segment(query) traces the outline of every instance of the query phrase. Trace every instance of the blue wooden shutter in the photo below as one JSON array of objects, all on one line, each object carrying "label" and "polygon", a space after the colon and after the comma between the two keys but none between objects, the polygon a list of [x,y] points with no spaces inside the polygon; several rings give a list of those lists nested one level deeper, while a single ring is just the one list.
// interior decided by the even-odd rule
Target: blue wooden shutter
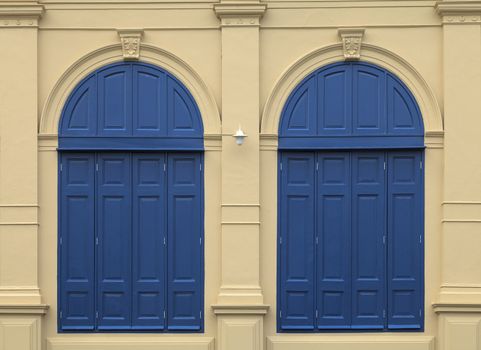
[{"label": "blue wooden shutter", "polygon": [[385,261],[386,251],[385,247],[386,219],[385,204],[386,200],[385,183],[385,172],[384,168],[385,156],[384,152],[353,152],[352,157],[352,328],[383,329],[385,322],[382,311],[386,309],[385,286]]},{"label": "blue wooden shutter", "polygon": [[322,329],[341,328],[351,328],[351,201],[350,158],[349,153],[319,153],[318,158],[317,191],[317,233],[318,238],[317,251],[317,294],[318,328]]},{"label": "blue wooden shutter", "polygon": [[289,97],[289,101],[286,105],[283,112],[284,117],[282,121],[281,129],[284,130],[286,135],[295,137],[304,136],[314,136],[317,131],[317,120],[316,116],[317,110],[317,81],[315,76],[312,76],[300,84],[293,95]]},{"label": "blue wooden shutter", "polygon": [[98,73],[98,120],[99,124],[98,131],[98,136],[128,136],[132,134],[132,65],[116,65],[103,70]]},{"label": "blue wooden shutter", "polygon": [[148,136],[164,137],[167,133],[167,117],[166,119],[168,105],[167,100],[167,91],[166,74],[152,67],[144,65],[133,65],[133,136]]},{"label": "blue wooden shutter", "polygon": [[140,329],[164,329],[165,291],[166,247],[164,243],[166,239],[166,223],[165,192],[166,188],[164,166],[165,154],[133,153],[133,230],[132,255],[133,259],[132,304],[132,327]]},{"label": "blue wooden shutter", "polygon": [[282,154],[281,163],[282,169],[280,179],[280,251],[280,293],[279,297],[280,305],[280,330],[313,330],[315,313],[314,304],[314,252],[315,240],[314,236],[315,226],[314,194],[315,153],[289,152]]},{"label": "blue wooden shutter", "polygon": [[169,330],[201,330],[202,326],[201,317],[202,303],[202,278],[203,272],[202,253],[202,241],[203,223],[201,153],[169,153],[168,157],[167,171],[168,183],[168,235],[167,239],[168,251],[168,297],[167,320]]},{"label": "blue wooden shutter", "polygon": [[374,134],[381,135],[386,133],[387,126],[386,111],[386,75],[384,71],[369,65],[357,64],[352,66],[353,72],[353,83],[352,87],[353,91],[352,108],[353,135],[372,135]]},{"label": "blue wooden shutter", "polygon": [[59,256],[60,262],[60,315],[59,330],[93,330],[95,326],[94,270],[94,257],[95,239],[94,235],[95,211],[94,193],[95,167],[94,155],[86,153],[68,153],[61,155],[60,218]]},{"label": "blue wooden shutter", "polygon": [[75,136],[79,135],[90,136],[95,136],[97,129],[97,82],[96,75],[94,74],[89,76],[86,80],[79,84],[68,99],[62,113],[62,118],[59,126],[61,136]]},{"label": "blue wooden shutter", "polygon": [[349,65],[335,65],[324,70],[317,76],[318,92],[318,100],[316,102],[318,106],[317,124],[318,130],[318,135],[326,136],[341,135],[349,135],[352,131],[352,67]]},{"label": "blue wooden shutter", "polygon": [[98,329],[126,329],[131,327],[131,223],[131,180],[130,153],[100,153],[98,157],[97,196],[97,206],[98,220],[97,224],[98,244],[97,250],[98,310],[99,315],[98,324]]},{"label": "blue wooden shutter", "polygon": [[422,243],[423,231],[423,221],[422,168],[421,164],[422,156],[420,151],[410,152],[388,152],[388,290],[388,329],[420,329],[422,325],[422,291],[423,247]]}]

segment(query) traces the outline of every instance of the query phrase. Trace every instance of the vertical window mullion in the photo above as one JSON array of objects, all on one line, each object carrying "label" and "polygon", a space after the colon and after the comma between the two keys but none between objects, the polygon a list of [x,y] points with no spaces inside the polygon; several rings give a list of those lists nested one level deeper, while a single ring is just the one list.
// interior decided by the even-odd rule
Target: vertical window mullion
[{"label": "vertical window mullion", "polygon": [[163,223],[164,229],[163,234],[163,238],[167,244],[164,244],[164,284],[165,288],[164,295],[164,308],[163,312],[164,320],[164,330],[167,330],[169,325],[168,322],[169,317],[167,316],[169,302],[168,298],[169,294],[169,282],[168,278],[169,264],[168,254],[170,253],[168,248],[170,243],[168,239],[168,227],[169,209],[168,202],[170,193],[168,186],[168,178],[169,180],[168,172],[171,170],[167,168],[168,164],[169,153],[165,152],[163,154],[164,167],[163,176],[164,195],[163,202],[164,208]]},{"label": "vertical window mullion", "polygon": [[98,271],[99,259],[98,260],[99,251],[98,253],[99,245],[98,246],[99,237],[98,202],[98,185],[99,183],[98,178],[99,174],[98,167],[99,157],[99,153],[95,152],[93,156],[94,158],[94,168],[95,166],[94,175],[94,220],[95,224],[94,243],[95,247],[94,252],[94,289],[95,293],[94,298],[94,309],[95,314],[94,316],[95,326],[95,330],[98,331],[98,317],[99,311],[98,306],[98,297],[99,293],[98,280]]}]

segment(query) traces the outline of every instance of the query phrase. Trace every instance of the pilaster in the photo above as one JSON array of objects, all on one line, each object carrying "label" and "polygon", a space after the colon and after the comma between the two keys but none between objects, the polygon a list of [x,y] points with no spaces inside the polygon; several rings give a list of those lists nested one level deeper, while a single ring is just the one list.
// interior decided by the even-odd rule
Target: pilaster
[{"label": "pilaster", "polygon": [[[259,25],[266,6],[257,2],[240,1],[236,2],[227,1],[215,5],[214,9],[221,22],[222,43],[222,191],[221,284],[217,304],[212,306],[218,317],[218,328],[219,334],[218,345],[221,350],[248,349],[263,349],[263,316],[268,308],[263,303],[263,296],[260,284],[260,258],[259,157],[259,127],[260,123],[259,86]],[[232,135],[240,127],[247,136],[243,145],[237,145]]]},{"label": "pilaster", "polygon": [[0,304],[41,304],[38,285],[37,260],[37,233],[38,229],[37,210],[37,83],[37,39],[38,21],[43,11],[42,5],[32,2],[5,2],[0,4],[0,41],[3,45],[2,57],[0,94],[2,101],[0,124]]},{"label": "pilaster", "polygon": [[[481,319],[481,277],[479,270],[481,259],[478,248],[481,244],[480,230],[481,226],[481,156],[468,150],[481,150],[481,139],[478,134],[481,127],[481,104],[481,65],[479,64],[481,56],[481,1],[443,1],[437,3],[437,11],[442,18],[443,28],[443,59],[444,105],[444,186],[442,247],[441,255],[442,283],[438,300],[433,309],[440,315],[439,319],[440,349],[449,350],[457,349],[463,340],[468,338],[479,339]],[[465,349],[479,349],[480,344],[466,344]]]},{"label": "pilaster", "polygon": [[[218,300],[219,304],[262,304],[263,300],[259,278],[259,115],[259,21],[265,10],[265,6],[255,2],[228,2],[215,5],[215,11],[221,21],[222,41],[222,215],[222,283]],[[243,145],[237,145],[232,135],[240,127],[248,135]]]}]

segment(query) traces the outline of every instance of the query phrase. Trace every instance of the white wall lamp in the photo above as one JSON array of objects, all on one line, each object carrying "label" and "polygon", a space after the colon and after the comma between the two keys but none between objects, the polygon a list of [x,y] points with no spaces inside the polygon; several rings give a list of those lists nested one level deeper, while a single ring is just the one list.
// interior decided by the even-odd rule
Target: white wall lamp
[{"label": "white wall lamp", "polygon": [[243,131],[241,128],[240,124],[239,127],[236,132],[232,135],[236,140],[237,145],[241,146],[244,142],[244,140],[247,136]]}]

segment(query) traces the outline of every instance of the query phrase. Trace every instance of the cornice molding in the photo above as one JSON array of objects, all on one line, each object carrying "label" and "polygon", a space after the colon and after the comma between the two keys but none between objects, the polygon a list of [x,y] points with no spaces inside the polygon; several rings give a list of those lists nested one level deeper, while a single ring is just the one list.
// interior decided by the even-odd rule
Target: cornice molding
[{"label": "cornice molding", "polygon": [[447,1],[441,1],[437,2],[436,6],[436,10],[438,14],[442,17],[443,23],[448,24],[472,24],[481,23],[481,1],[453,1],[449,0]]},{"label": "cornice molding", "polygon": [[44,7],[34,2],[19,3],[19,2],[14,3],[12,2],[8,2],[4,3],[0,3],[0,27],[10,27],[14,28],[23,27],[38,27],[38,21],[44,13]]},{"label": "cornice molding", "polygon": [[221,26],[240,26],[242,27],[247,26],[260,26],[260,20],[266,11],[267,5],[256,2],[225,2],[214,5],[214,12],[216,13],[217,17],[221,19]]}]

